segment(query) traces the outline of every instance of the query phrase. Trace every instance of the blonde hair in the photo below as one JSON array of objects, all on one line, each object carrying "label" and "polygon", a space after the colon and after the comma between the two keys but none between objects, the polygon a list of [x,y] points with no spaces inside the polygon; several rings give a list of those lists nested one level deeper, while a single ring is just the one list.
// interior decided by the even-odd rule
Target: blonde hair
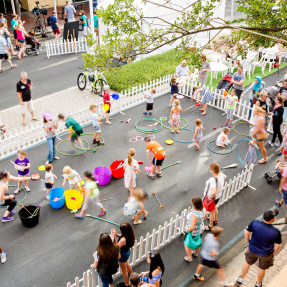
[{"label": "blonde hair", "polygon": [[210,169],[213,170],[217,175],[220,171],[220,168],[218,164],[215,162],[210,164]]},{"label": "blonde hair", "polygon": [[72,170],[70,166],[65,166],[63,169],[63,173],[66,174],[71,174],[72,172]]},{"label": "blonde hair", "polygon": [[156,93],[156,89],[154,88],[152,88],[151,91],[152,93]]},{"label": "blonde hair", "polygon": [[213,227],[211,231],[211,233],[215,236],[213,237],[217,237],[221,235],[223,231],[223,228],[219,227]]},{"label": "blonde hair", "polygon": [[132,160],[135,154],[135,149],[134,148],[130,148],[128,152],[128,162],[129,166],[131,166]]},{"label": "blonde hair", "polygon": [[91,104],[89,108],[90,108],[91,111],[92,109],[97,107],[97,106],[93,104],[92,105]]},{"label": "blonde hair", "polygon": [[26,157],[27,156],[27,152],[23,149],[19,149],[17,152],[17,154],[20,154],[25,156]]},{"label": "blonde hair", "polygon": [[175,101],[174,99],[174,105],[177,106],[181,103],[180,102],[177,98]]},{"label": "blonde hair", "polygon": [[177,99],[178,94],[176,93],[173,94],[173,99]]},{"label": "blonde hair", "polygon": [[224,129],[222,130],[225,134],[231,130],[227,127],[224,127],[226,128],[222,128]]},{"label": "blonde hair", "polygon": [[174,84],[176,83],[176,77],[172,77],[171,79],[171,83]]},{"label": "blonde hair", "polygon": [[202,125],[202,121],[200,119],[196,119],[195,123],[197,126],[201,126]]},{"label": "blonde hair", "polygon": [[135,198],[136,199],[140,201],[143,201],[145,198],[146,200],[146,198],[145,194],[143,190],[139,188],[137,188],[133,191],[133,195]]},{"label": "blonde hair", "polygon": [[266,112],[261,108],[263,107],[256,106],[254,110],[254,112],[257,112],[261,115],[265,116]]}]

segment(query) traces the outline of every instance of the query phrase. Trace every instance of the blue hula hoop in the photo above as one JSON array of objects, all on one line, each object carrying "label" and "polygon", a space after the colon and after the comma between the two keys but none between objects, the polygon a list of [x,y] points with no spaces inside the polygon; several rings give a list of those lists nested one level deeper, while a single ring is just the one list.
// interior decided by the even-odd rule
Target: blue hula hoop
[{"label": "blue hula hoop", "polygon": [[[180,141],[174,138],[172,135],[171,131],[170,130],[170,135],[172,139],[173,140],[180,143],[185,143],[185,144],[189,143],[193,143],[193,140],[184,142],[185,141]],[[188,130],[193,132],[194,134],[194,131],[192,129],[184,128],[180,130]]]},{"label": "blue hula hoop", "polygon": [[[239,161],[240,162],[244,165],[246,165],[246,164],[241,158],[238,151],[238,147],[240,142],[244,140],[248,141],[249,142],[252,140],[245,138],[240,140],[239,140],[237,144],[235,149],[237,158]],[[254,163],[254,164],[257,163],[257,162],[259,158],[259,149],[258,151],[257,147],[255,147],[257,152],[257,158],[255,162]],[[250,165],[249,163],[248,166]]]},{"label": "blue hula hoop", "polygon": [[225,153],[222,153],[214,151],[209,147],[210,143],[214,142],[217,140],[213,140],[209,142],[208,145],[208,149],[212,152],[216,154],[223,155],[229,154],[233,151],[233,147],[229,142],[228,144],[231,148],[231,150]]}]

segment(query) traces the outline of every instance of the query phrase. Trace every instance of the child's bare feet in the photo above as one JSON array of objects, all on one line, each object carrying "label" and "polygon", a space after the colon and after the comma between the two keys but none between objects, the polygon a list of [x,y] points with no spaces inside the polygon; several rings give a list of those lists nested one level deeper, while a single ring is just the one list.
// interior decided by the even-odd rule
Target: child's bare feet
[{"label": "child's bare feet", "polygon": [[220,147],[225,148],[226,146],[225,145],[221,145]]},{"label": "child's bare feet", "polygon": [[136,221],[134,221],[134,224],[137,225],[142,223],[142,221],[140,220]]}]

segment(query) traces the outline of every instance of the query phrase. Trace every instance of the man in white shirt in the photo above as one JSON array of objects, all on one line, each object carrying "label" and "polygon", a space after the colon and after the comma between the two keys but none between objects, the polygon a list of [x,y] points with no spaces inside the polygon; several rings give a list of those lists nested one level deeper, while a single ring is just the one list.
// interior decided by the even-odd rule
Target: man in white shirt
[{"label": "man in white shirt", "polygon": [[69,1],[66,1],[66,5],[64,9],[64,16],[65,20],[67,17],[67,22],[71,22],[75,21],[75,15],[76,11],[74,6],[71,5]]}]

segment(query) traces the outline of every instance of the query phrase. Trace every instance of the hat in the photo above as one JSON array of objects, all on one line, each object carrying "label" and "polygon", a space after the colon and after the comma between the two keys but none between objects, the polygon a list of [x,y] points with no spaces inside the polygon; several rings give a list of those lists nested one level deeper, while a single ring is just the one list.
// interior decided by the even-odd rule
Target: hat
[{"label": "hat", "polygon": [[104,91],[108,90],[110,88],[109,85],[104,85],[103,88]]},{"label": "hat", "polygon": [[277,209],[273,209],[275,210],[269,210],[265,211],[263,215],[263,219],[268,222],[273,219],[273,218],[279,214],[279,210]]}]

